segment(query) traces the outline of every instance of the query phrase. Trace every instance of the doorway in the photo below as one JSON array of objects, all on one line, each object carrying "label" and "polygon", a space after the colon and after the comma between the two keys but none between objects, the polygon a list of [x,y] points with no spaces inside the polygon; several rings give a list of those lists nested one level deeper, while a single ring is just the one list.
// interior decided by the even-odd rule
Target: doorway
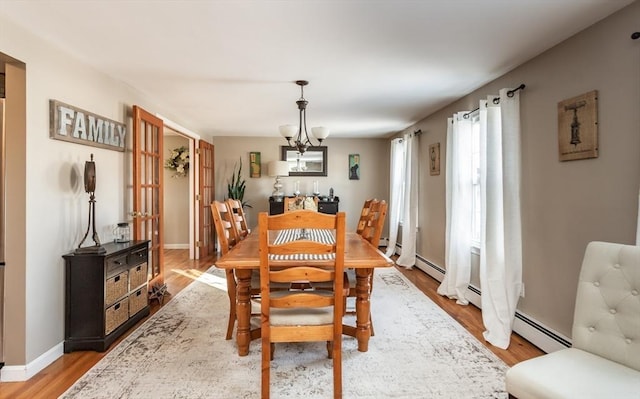
[{"label": "doorway", "polygon": [[[193,164],[194,158],[190,150],[194,145],[195,140],[181,134],[165,125],[163,141],[164,147],[164,183],[163,187],[164,203],[163,217],[164,221],[164,246],[165,250],[176,249],[194,249],[194,237],[191,233],[193,226],[190,215],[191,199],[191,193],[195,185],[189,184],[193,179]],[[194,250],[190,250],[190,260],[195,258]]]},{"label": "doorway", "polygon": [[[164,146],[163,163],[167,160],[172,150],[184,146],[188,148],[189,162],[188,174],[184,177],[174,177],[174,171],[165,168],[163,193],[165,197],[163,214],[164,218],[165,243],[170,245],[168,249],[180,249],[189,248],[189,259],[198,259],[199,255],[197,249],[198,215],[195,207],[197,195],[197,166],[195,154],[200,136],[172,121],[157,114],[163,121],[164,126],[163,141]],[[178,231],[174,234],[168,231],[173,227]],[[170,203],[166,203],[168,194],[171,198]],[[167,217],[176,223],[167,223]],[[170,239],[166,238],[169,233]]]}]

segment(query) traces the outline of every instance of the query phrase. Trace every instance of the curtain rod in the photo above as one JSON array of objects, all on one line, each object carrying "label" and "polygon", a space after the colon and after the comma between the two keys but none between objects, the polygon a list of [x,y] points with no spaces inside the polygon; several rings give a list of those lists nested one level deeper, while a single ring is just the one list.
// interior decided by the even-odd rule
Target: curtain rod
[{"label": "curtain rod", "polygon": [[[507,91],[507,97],[513,97],[515,93],[516,92],[525,88],[527,86],[524,84],[520,84],[517,88]],[[479,110],[479,107],[475,109],[464,114],[463,117],[464,119],[468,119],[470,115],[471,114]],[[500,101],[500,97],[497,97],[493,99],[493,103],[498,105]]]},{"label": "curtain rod", "polygon": [[640,38],[640,32],[634,32],[633,34],[632,32],[631,39],[635,40]]},{"label": "curtain rod", "polygon": [[[412,133],[414,137],[418,136],[422,134],[422,130],[421,129],[417,129],[419,130],[416,130]],[[403,140],[402,138],[398,138],[400,141],[401,143]]]}]

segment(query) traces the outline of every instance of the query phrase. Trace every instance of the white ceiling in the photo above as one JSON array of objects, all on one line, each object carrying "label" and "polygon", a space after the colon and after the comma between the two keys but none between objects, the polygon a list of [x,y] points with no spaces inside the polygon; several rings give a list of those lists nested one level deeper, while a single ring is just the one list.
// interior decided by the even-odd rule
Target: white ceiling
[{"label": "white ceiling", "polygon": [[172,111],[186,128],[203,135],[278,136],[278,125],[297,124],[297,101],[300,91],[293,81],[303,79],[311,81],[304,91],[308,101],[307,126],[328,126],[333,137],[382,137],[401,130],[517,66],[633,1],[629,0],[392,0],[296,1],[132,0],[108,1],[45,0],[37,1],[0,0],[0,13],[98,69],[138,89]]}]

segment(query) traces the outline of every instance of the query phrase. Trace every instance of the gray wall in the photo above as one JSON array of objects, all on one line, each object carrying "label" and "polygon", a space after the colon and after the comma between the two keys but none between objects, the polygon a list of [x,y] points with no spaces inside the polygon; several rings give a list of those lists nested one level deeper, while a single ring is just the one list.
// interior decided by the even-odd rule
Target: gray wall
[{"label": "gray wall", "polygon": [[[314,180],[318,180],[321,194],[326,196],[332,186],[334,194],[340,198],[339,210],[347,212],[347,230],[355,230],[362,205],[366,198],[375,197],[388,200],[389,158],[389,142],[385,139],[342,139],[329,137],[324,143],[328,148],[328,177],[283,177],[283,189],[286,195],[292,195],[295,180],[300,180],[300,192],[311,193]],[[268,211],[268,198],[273,191],[274,178],[267,175],[267,164],[271,161],[280,159],[280,146],[286,145],[286,141],[280,137],[267,138],[261,137],[212,137],[211,141],[215,147],[215,198],[220,200],[227,197],[227,184],[231,178],[234,166],[242,159],[242,175],[246,181],[245,200],[253,207],[246,210],[250,227],[256,227],[258,212]],[[261,152],[262,176],[258,178],[249,178],[249,152]],[[360,154],[360,180],[348,180],[348,155],[354,153]],[[273,127],[275,137],[277,133],[277,127]]]},{"label": "gray wall", "polygon": [[[421,121],[411,128],[421,128],[420,153],[427,154],[429,143],[441,142],[441,174],[435,177],[423,172],[420,183],[420,228],[418,253],[435,264],[444,267],[445,197],[446,119],[455,112],[477,108],[479,100],[505,87],[516,87],[523,82],[527,87],[521,94],[522,156],[523,277],[526,289],[518,307],[523,312],[570,338],[578,274],[587,242],[599,240],[633,244],[635,240],[640,172],[640,41],[630,39],[631,33],[639,29],[640,3],[636,2],[624,9]],[[562,162],[558,161],[557,102],[596,89],[599,94],[599,158]],[[424,155],[420,161],[420,171],[428,171],[428,158]],[[479,287],[476,262],[473,284]]]}]

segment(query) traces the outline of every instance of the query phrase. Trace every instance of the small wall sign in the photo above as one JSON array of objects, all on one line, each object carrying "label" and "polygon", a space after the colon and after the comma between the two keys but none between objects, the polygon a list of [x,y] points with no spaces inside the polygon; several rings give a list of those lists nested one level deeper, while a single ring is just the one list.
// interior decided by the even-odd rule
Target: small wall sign
[{"label": "small wall sign", "polygon": [[598,121],[597,108],[598,102],[597,91],[595,90],[576,97],[564,100],[558,103],[558,127],[559,161],[567,161],[598,157]]},{"label": "small wall sign", "polygon": [[429,153],[430,171],[430,175],[440,175],[440,143],[429,144]]},{"label": "small wall sign", "polygon": [[349,154],[349,180],[359,180],[360,178],[360,155],[358,154]]},{"label": "small wall sign", "polygon": [[257,178],[261,177],[261,153],[259,152],[250,152],[250,177],[253,178]]},{"label": "small wall sign", "polygon": [[85,145],[119,151],[124,151],[126,144],[126,125],[121,123],[55,100],[50,100],[50,138],[60,140],[72,142]]}]

